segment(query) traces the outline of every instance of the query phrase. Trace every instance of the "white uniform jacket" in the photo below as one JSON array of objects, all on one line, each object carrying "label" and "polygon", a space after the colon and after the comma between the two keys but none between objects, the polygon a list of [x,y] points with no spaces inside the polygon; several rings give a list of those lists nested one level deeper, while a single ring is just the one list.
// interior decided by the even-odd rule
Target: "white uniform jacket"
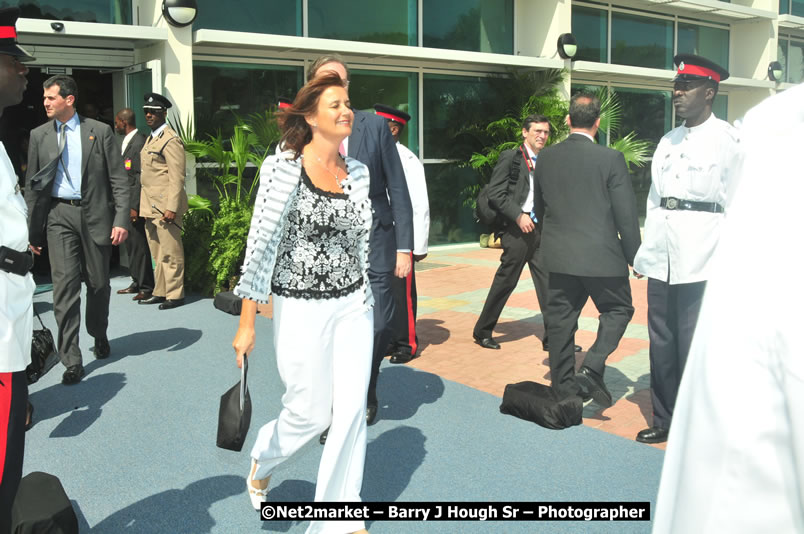
[{"label": "white uniform jacket", "polygon": [[[741,136],[746,158],[738,176],[739,182],[715,255],[696,331],[680,387],[667,446],[654,519],[653,534],[715,534],[804,533],[804,355],[801,344],[803,285],[786,274],[796,272],[801,263],[800,232],[802,225],[800,206],[804,193],[804,84],[767,99],[747,114]],[[750,308],[761,312],[746,314],[746,293],[751,293]]]},{"label": "white uniform jacket", "polygon": [[648,197],[643,241],[634,261],[634,270],[649,277],[672,284],[700,282],[708,279],[710,259],[718,241],[724,214],[698,211],[667,210],[659,205],[662,197],[673,197],[683,200],[703,202],[715,202],[727,209],[730,198],[730,185],[739,150],[738,132],[735,128],[712,115],[699,126],[688,128],[683,124],[667,133],[659,142],[652,161],[652,181]]},{"label": "white uniform jacket", "polygon": [[414,245],[413,254],[418,255],[427,254],[428,250],[430,219],[429,203],[424,168],[418,157],[407,147],[397,141],[396,145],[404,172],[413,210]]},{"label": "white uniform jacket", "polygon": [[[294,161],[292,152],[288,151],[281,154],[267,157],[260,170],[260,182],[248,236],[246,253],[241,277],[234,291],[237,296],[266,304],[270,293],[278,246],[283,235],[289,209],[297,193],[301,178],[302,158]],[[367,309],[374,305],[368,275],[368,247],[372,218],[372,210],[369,198],[369,176],[367,167],[353,158],[345,157],[349,175],[341,184],[348,198],[358,208],[367,231],[359,246],[358,256],[363,274],[364,303]]]},{"label": "white uniform jacket", "polygon": [[[36,286],[30,273],[23,276],[0,270],[0,373],[23,371],[30,362],[30,356],[32,337],[32,297]],[[0,142],[0,244],[20,252],[27,250],[29,241],[26,204],[17,187],[17,178],[4,146]]]}]

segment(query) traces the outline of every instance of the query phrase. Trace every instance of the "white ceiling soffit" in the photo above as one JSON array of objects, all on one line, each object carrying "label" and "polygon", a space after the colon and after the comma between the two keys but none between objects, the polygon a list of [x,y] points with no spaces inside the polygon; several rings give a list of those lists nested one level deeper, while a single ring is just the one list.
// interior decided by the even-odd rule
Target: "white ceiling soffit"
[{"label": "white ceiling soffit", "polygon": [[779,15],[778,20],[779,27],[784,29],[793,30],[804,30],[804,17],[796,16],[787,14],[785,15]]},{"label": "white ceiling soffit", "polygon": [[738,4],[713,0],[626,0],[627,3],[635,7],[658,9],[663,12],[690,16],[699,15],[703,13],[713,15],[720,18],[733,21],[757,19],[763,19],[772,20],[778,17],[776,12],[772,11],[743,6]]},{"label": "white ceiling soffit", "polygon": [[[573,81],[577,80],[619,83],[639,83],[660,84],[669,90],[672,86],[672,81],[675,76],[676,72],[672,70],[638,67],[625,65],[609,64],[585,61],[578,61],[573,63],[573,67],[571,72]],[[768,80],[757,80],[732,76],[721,83],[722,87],[736,90],[743,89],[772,89],[775,83]]]},{"label": "white ceiling soffit", "polygon": [[[167,41],[169,31],[165,28],[159,28],[129,25],[32,19],[18,19],[17,28],[20,43],[24,45],[42,45],[72,47],[87,47],[131,50],[148,46],[160,42]],[[64,28],[60,31],[53,30],[52,23],[62,24]]]},{"label": "white ceiling soffit", "polygon": [[322,54],[335,52],[340,54],[351,63],[369,63],[378,65],[485,71],[503,70],[507,68],[560,69],[564,67],[564,61],[559,58],[546,58],[418,47],[326,39],[202,29],[194,32],[194,54],[214,54],[230,56],[244,55],[269,58],[291,60],[308,59]]}]

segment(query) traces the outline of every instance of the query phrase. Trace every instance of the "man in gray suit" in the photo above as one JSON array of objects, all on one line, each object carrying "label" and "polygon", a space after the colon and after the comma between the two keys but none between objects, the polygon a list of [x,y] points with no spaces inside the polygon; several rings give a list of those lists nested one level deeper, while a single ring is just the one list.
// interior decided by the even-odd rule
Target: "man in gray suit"
[{"label": "man in gray suit", "polygon": [[46,236],[53,283],[54,314],[58,325],[58,349],[63,363],[67,369],[63,376],[63,384],[77,384],[85,374],[79,346],[81,274],[87,285],[86,328],[93,337],[96,358],[107,358],[111,352],[107,332],[110,291],[109,269],[112,246],[122,244],[128,236],[130,205],[128,180],[112,130],[108,125],[78,115],[75,110],[77,86],[70,76],[58,75],[44,81],[44,105],[49,121],[31,132],[29,149],[26,200],[29,212],[29,239],[35,254],[40,254]]},{"label": "man in gray suit", "polygon": [[[536,162],[534,173],[535,214],[543,223],[541,247],[542,266],[549,274],[547,314],[549,318],[549,357],[552,385],[560,395],[591,397],[602,406],[611,406],[612,398],[603,380],[606,359],[616,348],[634,312],[629,282],[629,268],[641,243],[635,196],[625,160],[621,153],[596,144],[593,139],[600,122],[600,103],[596,96],[581,93],[572,97],[568,121],[572,132],[565,141],[542,150]],[[590,296],[600,313],[597,338],[588,351],[579,372],[575,374],[574,336],[581,310]]]}]

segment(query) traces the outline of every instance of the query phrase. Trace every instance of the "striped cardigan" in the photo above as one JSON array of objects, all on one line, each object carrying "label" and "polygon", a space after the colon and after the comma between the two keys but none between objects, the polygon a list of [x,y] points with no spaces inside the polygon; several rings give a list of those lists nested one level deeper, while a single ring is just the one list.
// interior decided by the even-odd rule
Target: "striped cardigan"
[{"label": "striped cardigan", "polygon": [[[247,241],[245,260],[241,270],[242,275],[234,291],[237,296],[261,303],[268,303],[279,243],[283,235],[289,209],[297,193],[301,178],[302,159],[294,160],[292,151],[267,157],[259,172],[260,183]],[[343,189],[350,201],[354,203],[363,220],[366,230],[365,235],[359,242],[358,257],[363,275],[364,304],[367,309],[372,307],[374,302],[368,277],[369,238],[372,222],[372,209],[369,197],[369,174],[366,166],[353,158],[347,157],[346,162],[349,175],[342,183]]]}]

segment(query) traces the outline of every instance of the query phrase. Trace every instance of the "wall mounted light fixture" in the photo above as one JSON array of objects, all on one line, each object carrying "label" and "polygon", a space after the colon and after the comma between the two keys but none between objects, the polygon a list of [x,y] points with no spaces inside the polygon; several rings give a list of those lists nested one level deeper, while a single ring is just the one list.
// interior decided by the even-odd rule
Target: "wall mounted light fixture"
[{"label": "wall mounted light fixture", "polygon": [[776,82],[783,81],[782,79],[784,74],[783,68],[780,62],[776,61],[771,61],[768,67],[768,75],[769,79]]},{"label": "wall mounted light fixture", "polygon": [[184,27],[192,24],[196,18],[198,13],[198,9],[196,0],[163,0],[162,9],[162,13],[169,24],[178,27]]},{"label": "wall mounted light fixture", "polygon": [[571,59],[577,54],[577,42],[574,36],[570,33],[564,33],[559,36],[557,46],[558,55],[564,59]]}]

